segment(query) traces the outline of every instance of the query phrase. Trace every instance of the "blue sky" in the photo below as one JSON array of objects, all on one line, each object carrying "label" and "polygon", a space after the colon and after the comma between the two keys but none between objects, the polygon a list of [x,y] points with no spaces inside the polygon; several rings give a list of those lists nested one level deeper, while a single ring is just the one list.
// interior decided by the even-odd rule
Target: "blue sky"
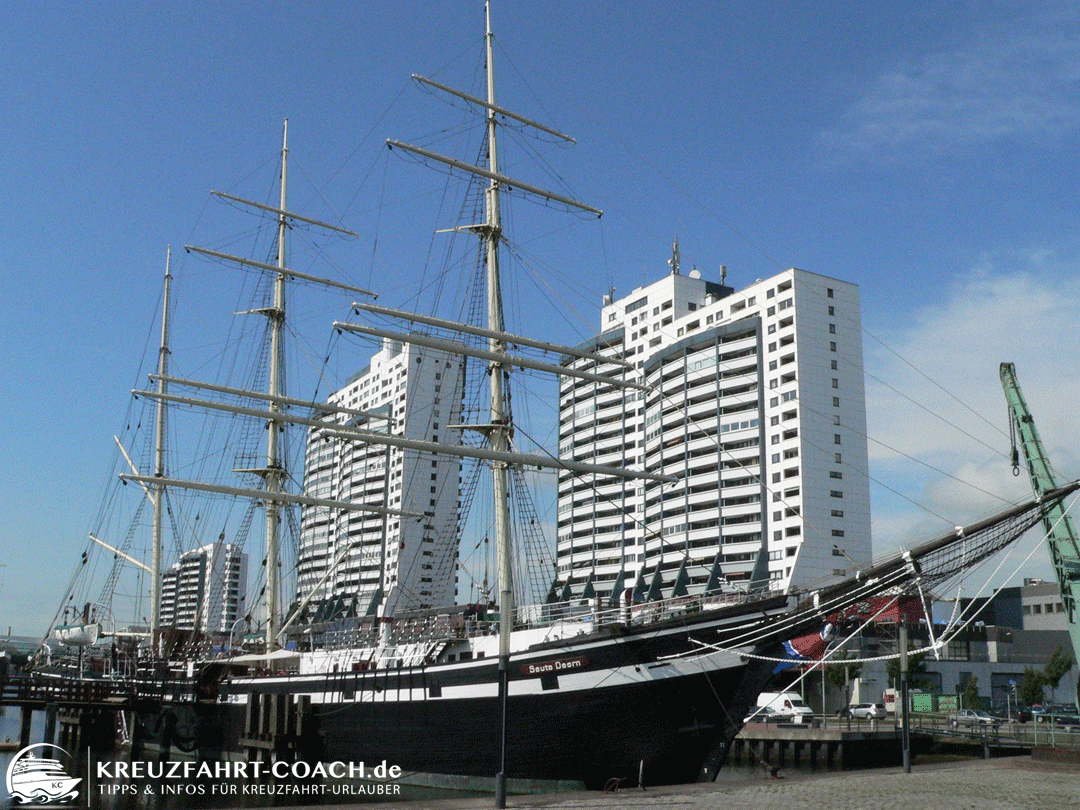
[{"label": "blue sky", "polygon": [[[515,201],[510,218],[532,222],[528,245],[561,277],[577,279],[559,320],[535,322],[540,286],[521,281],[522,304],[508,316],[569,343],[584,338],[609,285],[620,295],[661,273],[677,233],[687,263],[714,279],[724,264],[735,287],[793,265],[851,281],[861,287],[873,476],[920,506],[873,483],[875,544],[882,551],[974,517],[1028,491],[1008,468],[997,363],[1013,359],[1058,470],[1073,478],[1079,466],[1074,410],[1080,400],[1077,161],[1080,132],[1080,14],[1071,3],[750,3],[556,2],[495,4],[500,102],[575,135],[576,148],[537,147],[557,177],[520,159],[507,165],[531,182],[568,191],[606,211],[601,222],[570,218]],[[295,207],[355,229],[361,237],[333,253],[339,277],[378,289],[389,305],[407,305],[429,276],[439,194],[421,190],[422,170],[385,152],[385,138],[465,143],[449,126],[462,116],[408,82],[412,72],[478,91],[482,4],[455,2],[281,3],[8,3],[2,16],[0,219],[0,364],[5,422],[0,484],[0,631],[36,632],[51,616],[91,525],[146,345],[151,345],[166,246],[211,240],[222,206],[206,201],[212,187],[264,199],[273,181],[282,120],[289,117]],[[177,257],[193,278],[177,307],[204,325],[207,266]],[[890,447],[954,476],[942,476]]]}]

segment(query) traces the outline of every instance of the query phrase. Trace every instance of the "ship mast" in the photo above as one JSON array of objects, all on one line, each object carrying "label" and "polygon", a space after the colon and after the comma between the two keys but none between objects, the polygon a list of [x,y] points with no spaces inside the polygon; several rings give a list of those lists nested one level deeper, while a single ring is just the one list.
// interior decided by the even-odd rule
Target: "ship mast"
[{"label": "ship mast", "polygon": [[[252,469],[236,469],[233,473],[259,475],[263,485],[257,489],[166,477],[160,457],[155,475],[142,475],[137,471],[119,474],[122,481],[135,481],[158,492],[157,502],[161,504],[161,490],[170,487],[262,501],[266,518],[266,652],[274,651],[282,634],[278,614],[280,584],[279,563],[281,504],[298,504],[355,512],[369,512],[414,518],[420,517],[417,513],[387,508],[380,504],[312,498],[286,491],[287,476],[280,446],[280,435],[287,423],[323,428],[326,422],[290,415],[289,408],[300,407],[370,419],[388,419],[386,416],[286,397],[282,364],[285,314],[285,282],[292,278],[331,288],[373,297],[375,292],[298,271],[286,265],[286,232],[292,220],[355,238],[356,232],[287,210],[288,148],[288,119],[284,120],[280,186],[280,208],[215,191],[210,193],[237,204],[273,214],[277,217],[277,256],[274,264],[189,245],[184,249],[213,259],[268,273],[274,278],[270,305],[240,314],[262,314],[268,318],[270,336],[267,391],[259,392],[234,388],[201,381],[170,377],[167,373],[165,336],[167,329],[163,326],[162,353],[157,373],[151,376],[157,383],[157,391],[133,391],[133,395],[153,398],[163,405],[170,402],[258,419],[267,426],[265,465]],[[254,408],[211,399],[181,397],[165,392],[168,384],[223,394],[228,399],[264,401],[266,408]],[[155,611],[160,600],[160,563],[154,577],[157,584]],[[165,431],[159,427],[159,445]]]},{"label": "ship mast", "polygon": [[[286,268],[285,251],[287,197],[288,119],[284,122],[280,191],[280,210],[278,215],[277,262],[279,272],[274,276],[272,305],[265,313],[269,320],[270,332],[268,393],[270,398],[268,409],[273,414],[281,413],[281,405],[275,398],[283,396],[281,381],[281,343],[285,312],[285,275],[282,271]],[[280,503],[272,498],[267,498],[264,505],[266,521],[266,653],[272,652],[277,642],[278,562],[280,539]],[[267,448],[264,487],[268,494],[282,492],[283,471],[279,455],[280,422],[272,417],[267,424]]]},{"label": "ship mast", "polygon": [[[151,565],[150,571],[151,583],[151,600],[150,631],[151,647],[155,654],[160,654],[160,618],[162,575],[162,532],[165,470],[164,466],[165,452],[164,444],[166,409],[166,401],[159,397],[156,408],[155,439],[155,461],[154,476],[157,482],[154,486]],[[171,246],[167,251],[163,299],[164,298],[158,366],[157,392],[163,396],[167,393],[169,318],[170,290],[172,277],[170,272]]]},{"label": "ship mast", "polygon": [[[499,697],[501,709],[500,748],[500,770],[496,777],[496,807],[505,807],[506,785],[506,710],[508,691],[510,640],[514,614],[510,541],[509,490],[509,465],[503,461],[492,461],[495,533],[499,584]],[[482,231],[486,249],[488,329],[504,330],[498,259],[498,246],[501,235],[501,225],[499,175],[493,58],[493,41],[489,3],[485,2],[486,32],[485,36],[486,48],[488,167],[491,174],[485,196],[486,224]],[[490,409],[489,444],[494,452],[507,452],[510,444],[510,422],[503,385],[507,367],[497,360],[490,365]],[[505,354],[507,346],[500,337],[490,337],[489,348],[492,353]]]}]

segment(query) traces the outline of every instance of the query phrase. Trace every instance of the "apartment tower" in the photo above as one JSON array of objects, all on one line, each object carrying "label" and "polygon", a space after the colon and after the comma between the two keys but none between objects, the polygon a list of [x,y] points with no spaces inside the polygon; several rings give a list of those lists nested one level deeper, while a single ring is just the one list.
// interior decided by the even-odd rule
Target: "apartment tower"
[{"label": "apartment tower", "polygon": [[[460,485],[460,463],[457,459],[393,447],[328,437],[323,429],[313,428],[307,438],[304,492],[313,497],[353,502],[415,513],[423,517],[408,518],[363,511],[342,511],[316,507],[303,507],[298,558],[298,600],[310,599],[306,619],[315,622],[341,616],[374,616],[381,607],[385,614],[454,603],[456,593],[457,514]],[[460,444],[460,432],[446,427],[460,421],[462,394],[462,357],[386,339],[369,364],[327,399],[329,404],[376,415],[366,418],[326,415],[325,420],[330,429],[347,426],[425,441]]]},{"label": "apartment tower", "polygon": [[633,391],[583,379],[563,378],[560,388],[559,456],[577,461],[626,466],[676,477],[675,483],[628,481],[563,472],[559,474],[557,548],[559,592],[564,598],[590,596],[638,600],[729,590],[815,588],[871,561],[871,545],[859,294],[855,285],[793,268],[739,290],[703,279],[697,270],[680,275],[676,248],[672,273],[619,299],[606,295],[601,312],[602,334],[578,347],[629,361],[632,368],[565,356],[563,364],[613,378],[646,383],[649,391]]},{"label": "apartment tower", "polygon": [[185,630],[196,630],[212,634],[229,634],[234,624],[245,616],[248,556],[235,545],[227,543],[213,543],[185,553],[162,575],[161,626]]}]

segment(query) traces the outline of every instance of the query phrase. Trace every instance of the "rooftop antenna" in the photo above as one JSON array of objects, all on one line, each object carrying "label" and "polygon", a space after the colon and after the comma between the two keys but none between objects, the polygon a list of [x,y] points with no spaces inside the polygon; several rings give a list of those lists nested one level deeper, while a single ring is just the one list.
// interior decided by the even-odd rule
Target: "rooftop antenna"
[{"label": "rooftop antenna", "polygon": [[680,275],[680,254],[678,238],[676,234],[672,249],[672,256],[668,263],[672,268],[672,275]]},{"label": "rooftop antenna", "polygon": [[720,273],[721,285],[725,285],[726,283],[727,270],[726,265],[720,265]]}]

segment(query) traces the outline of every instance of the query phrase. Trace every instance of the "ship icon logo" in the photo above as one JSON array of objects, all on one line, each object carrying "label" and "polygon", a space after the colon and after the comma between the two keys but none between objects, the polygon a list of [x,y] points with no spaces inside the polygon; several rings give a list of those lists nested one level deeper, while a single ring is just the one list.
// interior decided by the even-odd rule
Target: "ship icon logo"
[{"label": "ship icon logo", "polygon": [[29,745],[17,752],[12,759],[7,769],[6,782],[9,793],[18,803],[45,804],[67,802],[77,798],[78,794],[77,786],[83,779],[70,777],[64,770],[60,760],[35,756],[34,749],[48,748],[61,753],[70,761],[70,756],[62,748],[46,743]]}]

